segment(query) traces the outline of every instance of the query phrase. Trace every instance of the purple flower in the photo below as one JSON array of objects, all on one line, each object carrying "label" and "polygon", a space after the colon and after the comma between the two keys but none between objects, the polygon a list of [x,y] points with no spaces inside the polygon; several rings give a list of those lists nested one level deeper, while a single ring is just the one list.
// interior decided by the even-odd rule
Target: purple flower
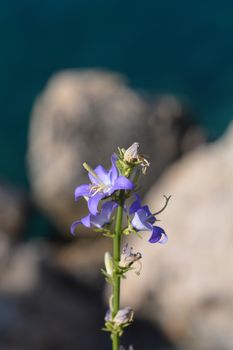
[{"label": "purple flower", "polygon": [[150,238],[149,241],[151,243],[158,243],[156,242],[163,244],[167,242],[168,238],[165,232],[162,228],[157,226],[153,226],[156,220],[155,216],[152,214],[147,205],[143,206],[141,204],[140,196],[136,195],[136,199],[132,204],[129,210],[129,215],[134,214],[134,215],[131,221],[132,226],[138,231],[149,231],[152,233]]},{"label": "purple flower", "polygon": [[93,171],[88,169],[88,174],[91,184],[86,184],[79,186],[75,189],[75,198],[77,201],[80,196],[87,197],[88,201],[88,208],[91,214],[95,215],[98,211],[98,204],[100,200],[107,197],[112,195],[114,191],[121,190],[131,190],[134,188],[134,184],[130,180],[125,177],[120,175],[118,170],[116,166],[116,161],[117,159],[115,154],[111,158],[112,166],[108,172],[103,166],[99,165]]},{"label": "purple flower", "polygon": [[95,215],[91,214],[89,214],[81,219],[72,223],[70,230],[71,232],[74,236],[76,227],[80,224],[84,225],[84,226],[89,228],[93,226],[97,228],[101,228],[107,224],[109,224],[111,220],[111,216],[114,210],[117,206],[116,202],[111,201],[109,201],[104,203],[100,212]]}]

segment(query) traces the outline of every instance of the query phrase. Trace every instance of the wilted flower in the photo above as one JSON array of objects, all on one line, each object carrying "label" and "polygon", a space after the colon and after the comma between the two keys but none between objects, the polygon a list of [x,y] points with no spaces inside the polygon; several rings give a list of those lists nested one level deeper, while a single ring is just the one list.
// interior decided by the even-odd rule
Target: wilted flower
[{"label": "wilted flower", "polygon": [[138,153],[139,149],[139,143],[137,142],[135,142],[125,151],[123,159],[127,162],[130,163],[134,164],[135,162],[139,163],[142,167],[142,171],[145,175],[146,172],[146,170],[150,165],[150,164],[146,158],[142,155]]},{"label": "wilted flower", "polygon": [[78,225],[81,224],[89,228],[93,226],[97,228],[101,228],[110,223],[112,214],[117,205],[114,201],[109,201],[104,203],[100,212],[95,215],[91,214],[89,214],[83,218],[77,221],[73,222],[70,229],[72,234],[75,234],[75,230]]},{"label": "wilted flower", "polygon": [[139,155],[138,152],[139,148],[139,144],[138,142],[134,142],[125,152],[124,154],[124,158],[123,159],[129,163],[134,162],[132,161],[137,161]]},{"label": "wilted flower", "polygon": [[138,231],[150,231],[152,234],[149,240],[150,243],[158,243],[156,242],[163,244],[167,242],[168,238],[165,232],[162,228],[157,226],[153,226],[156,220],[154,214],[152,214],[147,205],[143,206],[141,206],[141,201],[138,195],[136,195],[136,199],[131,206],[129,212],[129,214],[134,214],[133,218],[131,221],[131,226]]},{"label": "wilted flower", "polygon": [[[124,269],[125,268],[130,268],[134,263],[139,261],[140,260],[142,256],[141,253],[137,252],[138,253],[133,253],[133,248],[128,246],[128,244],[126,244],[122,250],[121,259],[120,257],[119,267]],[[141,264],[140,267],[141,269]]]},{"label": "wilted flower", "polygon": [[119,310],[113,320],[113,322],[117,325],[125,325],[123,324],[131,323],[133,320],[134,313],[131,307],[126,307],[124,308]]},{"label": "wilted flower", "polygon": [[131,190],[134,188],[134,184],[130,180],[125,177],[120,175],[118,170],[116,166],[116,154],[111,157],[112,166],[108,172],[103,166],[99,165],[93,170],[86,164],[84,162],[84,167],[88,170],[88,174],[91,184],[86,184],[79,186],[75,189],[75,200],[82,196],[88,199],[88,207],[91,214],[96,215],[99,201],[102,199],[112,195],[114,191],[121,190]]},{"label": "wilted flower", "polygon": [[118,311],[114,318],[112,318],[112,314],[110,309],[108,309],[105,315],[105,321],[114,323],[117,326],[121,326],[132,322],[133,320],[134,313],[131,307],[125,307],[125,308],[118,310]]}]

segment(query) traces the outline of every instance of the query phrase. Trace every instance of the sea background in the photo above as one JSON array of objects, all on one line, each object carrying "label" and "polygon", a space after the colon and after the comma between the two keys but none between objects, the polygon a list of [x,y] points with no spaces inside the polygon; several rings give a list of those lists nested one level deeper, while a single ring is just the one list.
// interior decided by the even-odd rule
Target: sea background
[{"label": "sea background", "polygon": [[1,107],[0,122],[0,179],[28,188],[25,153],[26,152],[28,128],[31,110],[36,97],[43,89],[51,76],[60,70],[72,68],[103,68],[122,73],[126,76],[133,87],[146,93],[170,93],[178,96],[188,103],[197,122],[203,126],[210,140],[214,140],[222,134],[232,118],[233,106],[233,24],[232,19],[233,3],[229,1],[179,1],[149,0],[145,2],[139,1],[89,0],[0,0],[0,43],[1,47],[0,62],[0,103]]}]

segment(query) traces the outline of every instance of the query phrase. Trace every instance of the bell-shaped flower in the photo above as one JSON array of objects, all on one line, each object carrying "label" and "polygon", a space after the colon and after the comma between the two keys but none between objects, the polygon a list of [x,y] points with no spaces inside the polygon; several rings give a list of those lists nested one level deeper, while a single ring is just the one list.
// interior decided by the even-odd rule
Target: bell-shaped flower
[{"label": "bell-shaped flower", "polygon": [[117,167],[116,164],[117,157],[114,154],[111,158],[112,166],[108,172],[103,166],[99,165],[93,170],[87,166],[85,166],[88,171],[88,175],[91,182],[90,184],[86,184],[79,186],[75,190],[75,198],[77,201],[79,197],[85,197],[88,202],[88,207],[91,214],[96,215],[98,211],[98,204],[100,200],[107,197],[112,195],[115,191],[120,190],[130,190],[134,189],[134,183],[124,176],[121,176]]},{"label": "bell-shaped flower", "polygon": [[133,214],[133,217],[131,221],[131,224],[136,231],[147,231],[151,232],[151,236],[148,241],[151,243],[158,243],[156,242],[163,244],[167,242],[168,238],[165,232],[161,227],[156,226],[152,225],[154,224],[156,220],[155,216],[151,212],[148,206],[147,205],[143,206],[141,204],[140,196],[136,195],[136,199],[132,204],[129,210],[129,215]]},{"label": "bell-shaped flower", "polygon": [[91,214],[89,214],[81,219],[76,221],[72,223],[70,230],[73,235],[75,234],[75,230],[78,225],[81,224],[88,228],[92,227],[101,228],[108,224],[110,224],[111,220],[111,216],[114,210],[117,206],[118,205],[114,202],[112,201],[108,201],[103,204],[101,211],[95,215]]}]

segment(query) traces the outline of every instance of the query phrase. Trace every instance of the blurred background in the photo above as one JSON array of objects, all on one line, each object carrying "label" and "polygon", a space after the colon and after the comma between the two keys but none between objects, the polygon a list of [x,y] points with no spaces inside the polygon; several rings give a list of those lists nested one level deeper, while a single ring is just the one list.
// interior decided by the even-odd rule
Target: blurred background
[{"label": "blurred background", "polygon": [[0,348],[4,350],[37,350],[110,349],[109,337],[100,330],[106,307],[106,290],[99,271],[105,250],[110,249],[110,242],[91,232],[80,230],[76,238],[70,237],[69,228],[72,221],[83,216],[86,209],[83,203],[74,203],[73,193],[75,186],[85,183],[86,175],[81,164],[86,161],[93,166],[100,163],[108,167],[110,156],[118,146],[126,148],[136,141],[140,142],[142,153],[150,157],[151,167],[143,180],[141,193],[155,212],[163,203],[163,194],[172,194],[172,201],[161,217],[170,241],[166,246],[149,246],[146,233],[143,240],[131,239],[130,243],[143,254],[141,277],[129,276],[122,292],[123,303],[132,305],[136,312],[136,321],[123,338],[124,347],[134,344],[134,349],[155,350],[233,350],[233,257],[232,180],[233,128],[231,124],[233,109],[233,45],[232,4],[227,1],[153,1],[75,0],[58,1],[0,0],[0,76],[1,127],[0,137]]}]

